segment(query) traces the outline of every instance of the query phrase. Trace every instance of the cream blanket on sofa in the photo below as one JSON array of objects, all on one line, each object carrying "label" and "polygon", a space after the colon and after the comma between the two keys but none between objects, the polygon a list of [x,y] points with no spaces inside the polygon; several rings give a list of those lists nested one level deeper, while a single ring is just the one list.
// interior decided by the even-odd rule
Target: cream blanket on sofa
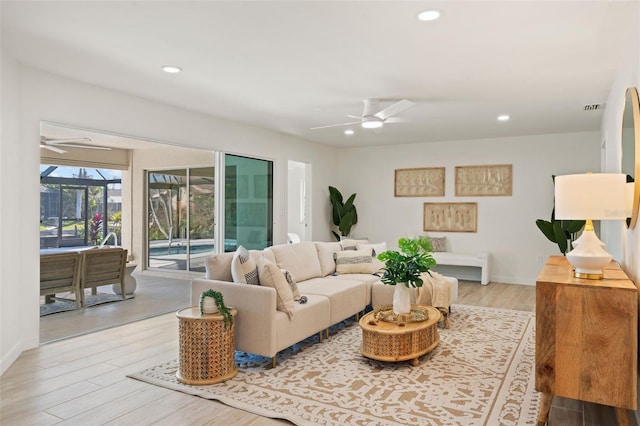
[{"label": "cream blanket on sofa", "polygon": [[431,272],[422,273],[421,276],[423,283],[422,287],[416,288],[416,303],[422,305],[427,305],[432,306],[441,312],[444,323],[444,328],[449,328],[449,321],[448,316],[451,299],[451,294],[450,283],[440,274],[434,271],[429,271]]}]

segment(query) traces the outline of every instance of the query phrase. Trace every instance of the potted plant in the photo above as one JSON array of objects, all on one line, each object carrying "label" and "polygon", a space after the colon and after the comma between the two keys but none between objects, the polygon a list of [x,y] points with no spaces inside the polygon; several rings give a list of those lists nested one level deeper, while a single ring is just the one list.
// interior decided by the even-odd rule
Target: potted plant
[{"label": "potted plant", "polygon": [[[536,220],[536,225],[548,240],[558,245],[560,252],[564,255],[572,248],[572,244],[575,240],[579,231],[583,229],[585,222],[584,220],[559,220],[555,219],[555,206],[552,210],[550,221],[540,219]],[[555,185],[555,175],[552,175],[552,179]]]},{"label": "potted plant", "polygon": [[330,200],[332,207],[332,218],[333,224],[337,227],[340,232],[340,234],[334,231],[332,231],[335,237],[339,241],[342,236],[349,236],[352,226],[356,224],[358,219],[357,212],[354,202],[356,194],[352,194],[345,202],[340,191],[334,187],[329,186]]},{"label": "potted plant", "polygon": [[225,328],[230,328],[233,324],[233,317],[231,311],[224,303],[222,294],[216,290],[209,289],[201,294],[199,301],[200,313],[203,314],[212,314],[220,312],[224,319]]},{"label": "potted plant", "polygon": [[393,299],[393,311],[397,315],[410,313],[410,288],[417,288],[423,285],[421,274],[429,271],[429,269],[435,266],[436,262],[432,255],[433,249],[431,244],[427,236],[415,238],[400,238],[398,242],[399,251],[391,250],[384,251],[378,255],[378,259],[385,262],[384,272],[381,279],[384,284],[396,286]]}]

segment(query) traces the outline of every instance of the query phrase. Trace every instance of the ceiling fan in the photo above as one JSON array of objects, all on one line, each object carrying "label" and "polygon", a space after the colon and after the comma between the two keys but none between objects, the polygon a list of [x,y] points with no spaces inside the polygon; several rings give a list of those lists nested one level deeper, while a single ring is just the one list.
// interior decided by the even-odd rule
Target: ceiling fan
[{"label": "ceiling fan", "polygon": [[364,128],[373,129],[382,127],[385,123],[391,123],[406,122],[406,120],[395,116],[401,112],[415,105],[415,102],[403,99],[381,110],[379,107],[379,99],[371,98],[364,100],[364,107],[362,116],[358,116],[348,115],[348,117],[359,120],[350,122],[327,125],[324,126],[312,127],[311,130],[340,126],[359,124]]},{"label": "ceiling fan", "polygon": [[67,147],[87,149],[104,150],[112,150],[108,147],[97,146],[93,145],[83,145],[80,143],[93,141],[91,139],[86,137],[74,138],[48,138],[44,136],[40,136],[40,147],[61,154],[68,152],[58,147]]}]

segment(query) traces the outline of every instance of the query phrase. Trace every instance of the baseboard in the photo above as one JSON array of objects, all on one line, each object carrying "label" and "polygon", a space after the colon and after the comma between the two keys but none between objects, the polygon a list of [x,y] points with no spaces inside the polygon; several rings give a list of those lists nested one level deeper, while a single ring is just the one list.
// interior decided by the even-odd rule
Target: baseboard
[{"label": "baseboard", "polygon": [[34,348],[39,346],[39,341],[36,337],[36,339],[22,340],[18,341],[0,360],[0,375],[4,374],[4,373],[16,360],[22,353],[23,351]]}]

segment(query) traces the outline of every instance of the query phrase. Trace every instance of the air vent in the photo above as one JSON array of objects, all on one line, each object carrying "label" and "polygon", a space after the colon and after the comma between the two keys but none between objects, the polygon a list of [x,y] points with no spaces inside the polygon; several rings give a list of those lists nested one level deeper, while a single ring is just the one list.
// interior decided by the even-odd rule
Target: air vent
[{"label": "air vent", "polygon": [[584,106],[584,111],[598,111],[604,108],[604,105],[602,104],[588,104]]}]

